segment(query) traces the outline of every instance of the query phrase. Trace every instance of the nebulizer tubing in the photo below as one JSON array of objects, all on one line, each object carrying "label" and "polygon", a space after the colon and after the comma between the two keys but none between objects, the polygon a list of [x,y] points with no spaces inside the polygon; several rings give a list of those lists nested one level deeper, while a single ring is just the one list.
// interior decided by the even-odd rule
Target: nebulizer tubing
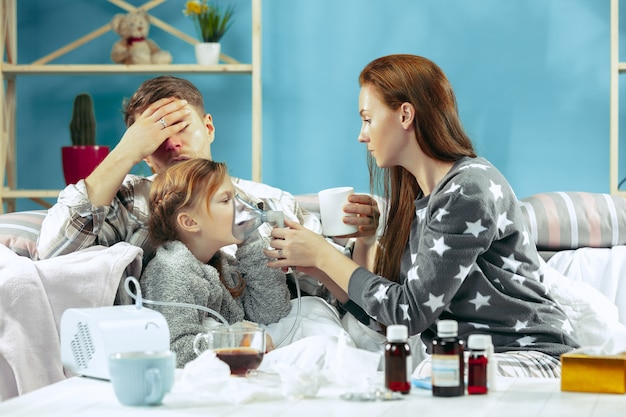
[{"label": "nebulizer tubing", "polygon": [[[137,309],[141,309],[143,304],[154,305],[159,305],[177,307],[181,307],[197,309],[204,311],[211,314],[221,321],[224,325],[229,326],[228,321],[218,312],[210,308],[204,306],[187,303],[175,302],[156,301],[143,298],[140,285],[137,279],[132,276],[128,276],[125,281],[125,289],[131,298],[135,300],[135,305]],[[133,293],[130,287],[131,281],[135,286],[137,294]]]},{"label": "nebulizer tubing", "polygon": [[[281,211],[267,210],[263,210],[251,204],[237,194],[234,200],[234,207],[233,234],[236,238],[244,240],[249,236],[264,223],[269,223],[281,228],[285,227],[284,220],[284,213]],[[301,292],[298,279],[290,266],[286,272],[286,279],[293,279],[296,289],[296,317],[292,326],[281,342],[275,346],[280,347],[293,335],[301,319]]]},{"label": "nebulizer tubing", "polygon": [[[284,215],[282,211],[262,210],[250,204],[237,195],[233,202],[234,211],[233,228],[233,235],[237,238],[243,240],[247,238],[265,222],[273,224],[277,227],[285,227],[284,222]],[[158,301],[143,298],[140,285],[137,278],[130,276],[125,279],[124,285],[126,292],[135,302],[136,309],[141,309],[143,304],[190,308],[204,311],[214,316],[227,326],[231,326],[223,316],[213,309],[203,306],[189,303]],[[297,302],[296,303],[296,317],[292,326],[289,331],[276,347],[280,347],[291,337],[300,321],[301,315],[301,292],[298,280],[291,267],[287,269],[286,276],[287,279],[291,278],[294,282],[296,289]],[[131,281],[136,289],[137,293],[135,295],[130,287]]]}]

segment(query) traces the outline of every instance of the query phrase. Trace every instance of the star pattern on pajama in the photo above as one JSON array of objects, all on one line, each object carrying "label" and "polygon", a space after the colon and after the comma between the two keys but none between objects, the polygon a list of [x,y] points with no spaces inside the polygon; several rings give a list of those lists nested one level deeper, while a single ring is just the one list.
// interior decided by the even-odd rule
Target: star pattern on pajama
[{"label": "star pattern on pajama", "polygon": [[567,333],[571,335],[574,331],[574,329],[571,323],[568,319],[566,319],[562,321],[562,325],[561,329]]},{"label": "star pattern on pajama", "polygon": [[491,179],[490,181],[490,185],[489,189],[490,191],[493,195],[496,201],[501,198],[503,198],[502,188],[501,185],[495,184]]},{"label": "star pattern on pajama", "polygon": [[477,291],[474,299],[470,300],[469,302],[475,305],[475,310],[477,310],[482,307],[488,306],[490,305],[489,301],[491,297],[491,296],[484,295]]},{"label": "star pattern on pajama", "polygon": [[462,170],[474,168],[485,170],[489,169],[489,166],[484,164],[478,163],[470,163],[466,165],[459,168],[459,170]]},{"label": "star pattern on pajama", "polygon": [[465,222],[467,226],[467,228],[464,232],[464,234],[470,234],[474,236],[474,237],[478,237],[480,233],[488,229],[482,225],[482,221],[480,219],[474,222]]},{"label": "star pattern on pajama", "polygon": [[449,213],[448,211],[442,208],[438,210],[436,216],[435,214],[435,219],[440,222],[441,222],[444,216]]},{"label": "star pattern on pajama", "polygon": [[528,321],[524,321],[524,322],[517,320],[517,321],[514,328],[516,332],[518,332],[526,328],[528,324]]},{"label": "star pattern on pajama", "polygon": [[[408,250],[403,261],[404,281],[383,283],[379,282],[372,286],[371,298],[377,306],[372,309],[383,321],[402,321],[411,327],[428,326],[443,313],[452,316],[479,331],[489,333],[493,325],[503,330],[494,329],[494,335],[504,343],[526,347],[536,344],[545,330],[534,333],[541,325],[566,334],[575,333],[567,317],[542,322],[529,314],[529,308],[522,304],[511,303],[512,310],[501,311],[503,299],[517,298],[519,293],[530,297],[535,295],[545,296],[549,288],[541,284],[542,272],[537,265],[528,262],[528,252],[519,247],[529,247],[528,251],[533,250],[534,242],[526,228],[520,227],[520,215],[511,203],[514,194],[507,183],[491,164],[477,162],[466,162],[450,173],[450,178],[423,200],[415,200],[416,207]],[[559,308],[548,300],[541,304],[544,312]],[[465,256],[472,253],[489,253],[478,262],[475,255]],[[487,278],[484,264],[489,269],[495,269],[495,273]],[[471,277],[472,283],[468,286],[463,282]],[[412,297],[420,303],[411,302]],[[498,247],[490,246],[497,242]]]},{"label": "star pattern on pajama", "polygon": [[463,265],[459,265],[459,273],[453,277],[459,279],[464,280],[467,276],[468,275],[470,270],[471,270],[471,266],[465,267]]},{"label": "star pattern on pajama", "polygon": [[381,304],[384,300],[388,299],[387,292],[388,287],[382,284],[380,284],[377,291],[374,295],[374,296]]},{"label": "star pattern on pajama", "polygon": [[400,307],[403,312],[403,316],[404,320],[409,321],[411,321],[411,319],[408,313],[409,309],[409,305],[405,304],[400,304]]},{"label": "star pattern on pajama", "polygon": [[438,309],[444,306],[445,304],[443,301],[444,294],[437,296],[431,293],[429,293],[429,300],[423,304],[430,308],[432,312],[434,312]]},{"label": "star pattern on pajama", "polygon": [[536,339],[536,337],[529,336],[525,336],[523,337],[517,340],[517,341],[522,347],[525,346],[532,345]]},{"label": "star pattern on pajama", "polygon": [[507,213],[501,213],[500,215],[499,213],[497,220],[497,225],[498,229],[501,233],[505,233],[506,227],[514,223],[507,218]]},{"label": "star pattern on pajama", "polygon": [[414,265],[409,271],[407,275],[407,280],[410,281],[416,280],[419,279],[418,271],[419,265]]},{"label": "star pattern on pajama", "polygon": [[518,282],[518,284],[523,285],[524,282],[526,278],[523,277],[518,275],[514,275],[511,279],[514,281]]},{"label": "star pattern on pajama", "polygon": [[461,186],[455,183],[456,182],[451,182],[451,184],[449,188],[443,193],[454,193],[458,190],[460,190]]},{"label": "star pattern on pajama", "polygon": [[433,245],[431,248],[432,251],[436,252],[439,256],[443,256],[444,252],[451,248],[444,243],[444,239],[445,238],[441,237],[438,239],[434,240]]},{"label": "star pattern on pajama", "polygon": [[509,255],[511,256],[505,257],[501,257],[501,258],[503,262],[503,269],[509,270],[510,271],[514,273],[517,272],[518,269],[521,264],[521,262],[516,260],[514,254]]}]

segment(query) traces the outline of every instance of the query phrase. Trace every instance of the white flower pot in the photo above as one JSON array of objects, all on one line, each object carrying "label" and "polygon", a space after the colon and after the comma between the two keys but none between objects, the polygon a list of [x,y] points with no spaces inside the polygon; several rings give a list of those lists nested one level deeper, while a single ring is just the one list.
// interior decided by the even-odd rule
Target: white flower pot
[{"label": "white flower pot", "polygon": [[216,42],[207,42],[205,43],[201,43],[195,44],[195,53],[196,59],[198,64],[203,65],[215,65],[219,63],[220,50],[221,48],[220,43]]}]

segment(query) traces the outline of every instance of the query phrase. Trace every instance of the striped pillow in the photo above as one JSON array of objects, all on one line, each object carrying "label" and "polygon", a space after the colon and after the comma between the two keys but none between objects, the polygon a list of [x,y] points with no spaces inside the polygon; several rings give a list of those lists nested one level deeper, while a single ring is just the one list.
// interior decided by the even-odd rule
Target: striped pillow
[{"label": "striped pillow", "polygon": [[534,240],[539,250],[552,250],[575,249],[583,247],[609,247],[626,244],[626,199],[622,197],[598,193],[576,192],[550,192],[537,194],[520,200],[522,211],[526,218],[531,236]]},{"label": "striped pillow", "polygon": [[46,210],[33,210],[31,211],[23,211],[4,214],[0,215],[0,243],[6,246],[19,255],[35,259],[37,254],[36,244],[40,229],[47,212]]}]

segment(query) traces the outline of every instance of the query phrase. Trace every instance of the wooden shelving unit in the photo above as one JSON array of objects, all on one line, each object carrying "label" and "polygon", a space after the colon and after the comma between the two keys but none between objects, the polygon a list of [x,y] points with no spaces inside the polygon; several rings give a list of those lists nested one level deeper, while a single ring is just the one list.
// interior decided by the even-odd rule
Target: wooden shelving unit
[{"label": "wooden shelving unit", "polygon": [[610,194],[619,195],[626,198],[626,190],[619,190],[620,173],[619,168],[619,80],[620,74],[626,72],[626,62],[620,62],[619,55],[619,0],[611,0],[610,19]]},{"label": "wooden shelving unit", "polygon": [[[221,60],[224,64],[205,66],[190,64],[156,65],[118,65],[114,64],[94,65],[85,64],[69,65],[48,64],[53,60],[81,46],[91,40],[109,31],[109,25],[98,28],[60,49],[30,64],[18,64],[17,53],[17,0],[0,0],[2,4],[2,12],[0,16],[0,54],[6,57],[0,65],[0,213],[14,211],[16,199],[30,199],[45,207],[49,206],[44,198],[56,198],[60,190],[33,190],[17,189],[17,165],[15,123],[16,93],[16,78],[26,76],[83,75],[119,75],[138,74],[157,75],[169,73],[184,74],[250,74],[252,95],[252,151],[252,180],[261,182],[262,172],[262,95],[261,72],[261,30],[262,0],[251,0],[252,14],[252,56],[251,63],[241,63],[222,53]],[[197,40],[181,32],[151,15],[151,24],[191,44],[196,44]],[[129,4],[123,0],[106,0],[127,12],[139,8],[150,10],[168,0],[149,0],[139,7]]]}]

